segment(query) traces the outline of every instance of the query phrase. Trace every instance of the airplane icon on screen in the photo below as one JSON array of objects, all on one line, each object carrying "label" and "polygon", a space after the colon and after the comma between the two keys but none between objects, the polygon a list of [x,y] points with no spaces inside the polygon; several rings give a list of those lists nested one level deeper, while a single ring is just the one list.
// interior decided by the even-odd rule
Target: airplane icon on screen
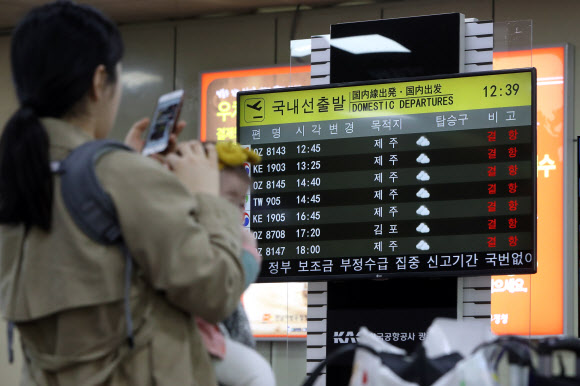
[{"label": "airplane icon on screen", "polygon": [[247,104],[247,106],[255,110],[260,111],[262,110],[262,107],[258,107],[258,106],[261,102],[261,100],[259,100],[254,104],[253,105]]},{"label": "airplane icon on screen", "polygon": [[244,118],[245,122],[249,123],[254,122],[261,122],[264,120],[265,112],[264,105],[265,107],[265,102],[263,98],[248,98],[244,103]]}]

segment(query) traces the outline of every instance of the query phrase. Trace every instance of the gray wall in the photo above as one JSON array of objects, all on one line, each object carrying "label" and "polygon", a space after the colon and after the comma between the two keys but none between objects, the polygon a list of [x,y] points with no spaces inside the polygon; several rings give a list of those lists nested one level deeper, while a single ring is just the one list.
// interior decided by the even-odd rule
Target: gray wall
[{"label": "gray wall", "polygon": [[[199,108],[199,73],[205,71],[254,67],[289,63],[289,42],[294,12],[260,14],[249,16],[199,19],[187,21],[151,23],[121,26],[127,52],[123,65],[126,74],[124,92],[119,118],[111,136],[121,139],[134,121],[151,114],[157,97],[175,87],[186,89],[187,95],[182,117],[190,123],[183,137],[194,138],[198,136]],[[532,19],[534,44],[543,45],[567,42],[580,47],[580,24],[576,21],[580,10],[580,0],[495,0],[495,7],[492,0],[403,0],[360,6],[345,6],[300,12],[296,25],[295,39],[308,38],[312,35],[329,33],[330,25],[344,22],[451,12],[461,12],[470,17],[486,20],[492,19],[494,11],[496,22]],[[305,375],[306,342],[259,342],[259,351],[272,363],[280,386],[298,385]],[[8,59],[9,51],[9,37],[0,35],[0,126],[4,123],[17,106],[11,84]],[[6,358],[4,324],[0,322],[0,385],[17,385],[20,363],[8,367]],[[580,76],[576,76],[575,92],[579,90]],[[578,97],[573,110],[580,112]],[[575,60],[577,71],[580,65],[580,60]]]}]

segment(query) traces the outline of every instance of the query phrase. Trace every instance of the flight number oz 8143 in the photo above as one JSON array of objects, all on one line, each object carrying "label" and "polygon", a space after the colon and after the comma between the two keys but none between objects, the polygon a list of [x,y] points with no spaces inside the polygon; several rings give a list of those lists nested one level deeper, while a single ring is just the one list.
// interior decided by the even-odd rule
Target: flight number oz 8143
[{"label": "flight number oz 8143", "polygon": [[273,146],[271,147],[258,147],[251,149],[254,150],[258,155],[262,156],[266,156],[285,155],[286,153],[286,147],[284,146]]}]

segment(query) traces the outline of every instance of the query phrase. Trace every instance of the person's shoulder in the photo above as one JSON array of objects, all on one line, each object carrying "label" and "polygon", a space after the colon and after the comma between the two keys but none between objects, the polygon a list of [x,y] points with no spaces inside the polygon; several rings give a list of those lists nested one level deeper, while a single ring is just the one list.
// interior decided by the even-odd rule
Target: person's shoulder
[{"label": "person's shoulder", "polygon": [[104,172],[109,173],[123,173],[129,171],[142,171],[148,173],[155,173],[172,174],[159,162],[151,158],[144,156],[137,152],[120,149],[116,150],[113,150],[102,156],[98,159],[96,166],[98,173]]},{"label": "person's shoulder", "polygon": [[125,186],[130,185],[142,186],[159,184],[180,187],[180,183],[174,174],[158,161],[135,152],[123,150],[114,150],[100,157],[96,165],[96,172],[98,177],[102,184],[106,187],[121,185]]}]

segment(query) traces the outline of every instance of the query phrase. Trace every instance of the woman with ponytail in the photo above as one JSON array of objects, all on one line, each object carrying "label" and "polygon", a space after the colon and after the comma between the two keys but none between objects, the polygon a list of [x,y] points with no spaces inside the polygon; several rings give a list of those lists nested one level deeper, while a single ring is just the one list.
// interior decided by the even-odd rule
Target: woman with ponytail
[{"label": "woman with ponytail", "polygon": [[[121,95],[120,75],[123,46],[119,31],[111,21],[93,8],[64,1],[57,1],[31,10],[14,30],[11,43],[11,62],[14,82],[20,106],[4,127],[0,141],[0,313],[19,330],[24,359],[22,385],[172,385],[216,385],[213,368],[198,331],[191,328],[193,315],[211,322],[220,321],[233,311],[244,288],[244,273],[238,257],[241,252],[241,235],[236,207],[219,197],[219,173],[215,148],[210,146],[206,149],[198,142],[181,143],[167,158],[168,167],[138,154],[139,134],[147,125],[146,120],[136,124],[128,137],[138,152],[112,151],[101,157],[96,166],[97,179],[114,203],[124,242],[132,258],[133,274],[128,281],[124,279],[126,261],[119,247],[96,243],[79,228],[63,203],[60,175],[51,169],[51,164],[64,159],[77,147],[92,140],[106,138],[114,123]],[[124,309],[125,284],[129,284],[130,308]],[[127,312],[132,322],[131,340],[127,339]]]}]

